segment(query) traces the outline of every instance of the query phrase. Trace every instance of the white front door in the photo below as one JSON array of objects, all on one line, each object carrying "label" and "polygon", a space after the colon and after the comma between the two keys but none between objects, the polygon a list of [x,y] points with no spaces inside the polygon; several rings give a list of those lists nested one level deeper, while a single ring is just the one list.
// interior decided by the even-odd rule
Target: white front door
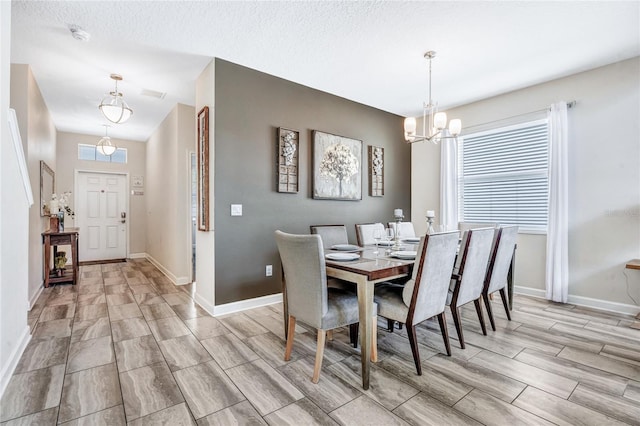
[{"label": "white front door", "polygon": [[122,259],[126,258],[128,213],[126,204],[127,188],[126,176],[121,174],[78,172],[78,195],[75,208],[76,222],[79,229],[79,261],[94,261],[99,260]]}]

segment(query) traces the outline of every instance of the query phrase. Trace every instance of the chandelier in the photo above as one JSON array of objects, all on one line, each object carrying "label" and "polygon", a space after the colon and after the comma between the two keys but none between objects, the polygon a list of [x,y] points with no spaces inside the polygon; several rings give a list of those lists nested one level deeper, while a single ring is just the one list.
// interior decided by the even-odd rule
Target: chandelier
[{"label": "chandelier", "polygon": [[424,54],[424,58],[429,60],[428,98],[428,103],[425,101],[423,105],[423,123],[422,135],[416,134],[416,117],[407,117],[404,122],[405,142],[410,143],[425,141],[430,141],[436,143],[443,139],[455,138],[460,134],[462,126],[460,119],[452,119],[449,123],[449,132],[450,136],[443,134],[443,130],[447,127],[447,117],[445,112],[438,112],[437,103],[434,104],[431,95],[431,76],[432,72],[431,65],[433,59],[436,55],[436,51],[429,51]]},{"label": "chandelier", "polygon": [[123,79],[121,75],[115,74],[111,74],[109,77],[115,81],[115,90],[111,92],[101,100],[99,107],[105,117],[111,122],[120,124],[125,122],[130,118],[133,113],[132,109],[124,102],[122,93],[118,92],[118,82]]},{"label": "chandelier", "polygon": [[108,135],[108,128],[111,126],[105,124],[105,136],[100,139],[96,146],[96,150],[102,155],[107,156],[111,156],[117,150],[117,146],[112,143],[111,139]]}]

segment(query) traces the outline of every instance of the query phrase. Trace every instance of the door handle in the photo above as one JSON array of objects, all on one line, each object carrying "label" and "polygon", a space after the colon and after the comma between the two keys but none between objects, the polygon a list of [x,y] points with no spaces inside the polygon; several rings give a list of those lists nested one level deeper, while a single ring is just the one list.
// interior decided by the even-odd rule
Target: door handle
[{"label": "door handle", "polygon": [[121,212],[121,223],[123,223],[123,225],[126,221],[126,212]]}]

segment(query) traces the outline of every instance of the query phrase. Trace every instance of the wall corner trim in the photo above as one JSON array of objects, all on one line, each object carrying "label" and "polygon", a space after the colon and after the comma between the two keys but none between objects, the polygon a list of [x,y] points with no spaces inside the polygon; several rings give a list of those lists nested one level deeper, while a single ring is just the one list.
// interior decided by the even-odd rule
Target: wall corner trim
[{"label": "wall corner trim", "polygon": [[34,295],[30,298],[29,303],[28,309],[30,312],[32,308],[33,308],[44,289],[44,282],[41,282],[40,285]]}]

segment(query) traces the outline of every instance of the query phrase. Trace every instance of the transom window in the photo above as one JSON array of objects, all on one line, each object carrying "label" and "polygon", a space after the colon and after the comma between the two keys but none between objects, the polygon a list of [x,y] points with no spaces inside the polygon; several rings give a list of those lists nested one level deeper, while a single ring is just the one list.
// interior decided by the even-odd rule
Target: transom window
[{"label": "transom window", "polygon": [[127,163],[127,149],[123,148],[117,148],[115,152],[110,156],[106,156],[101,154],[97,150],[95,145],[78,144],[78,160],[96,161],[116,163],[125,164]]},{"label": "transom window", "polygon": [[460,222],[483,222],[519,225],[522,232],[546,232],[548,213],[548,143],[547,120],[544,119],[467,135],[460,140],[458,148],[458,214]]}]

